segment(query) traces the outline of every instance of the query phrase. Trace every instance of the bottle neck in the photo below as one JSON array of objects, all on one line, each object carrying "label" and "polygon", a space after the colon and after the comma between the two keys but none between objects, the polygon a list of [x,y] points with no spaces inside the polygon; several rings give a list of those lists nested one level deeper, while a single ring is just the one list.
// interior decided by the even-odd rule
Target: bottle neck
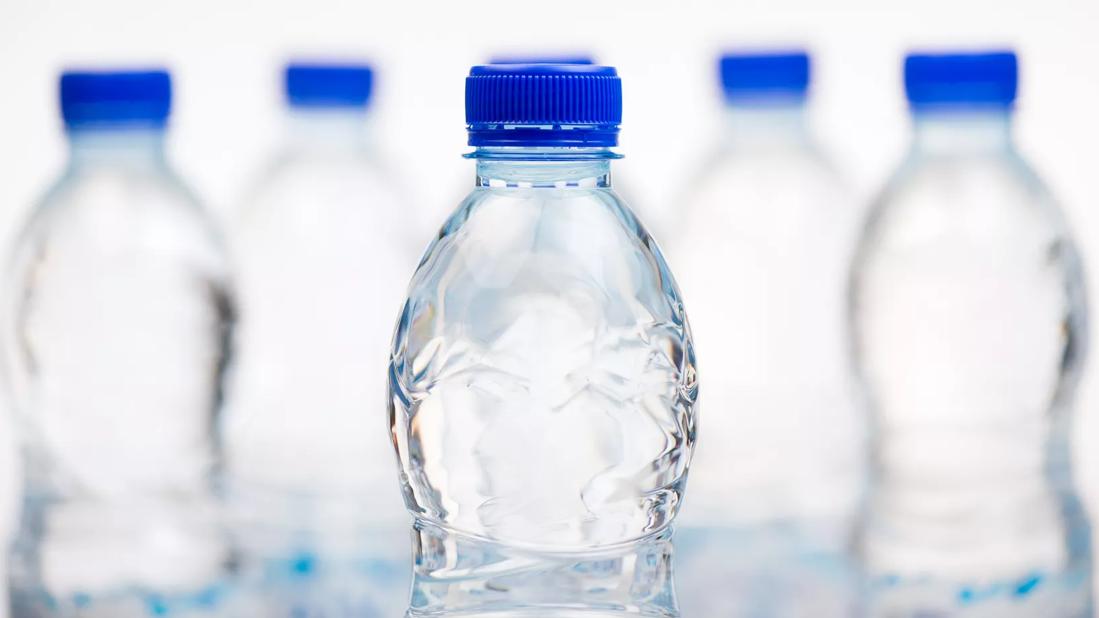
[{"label": "bottle neck", "polygon": [[334,107],[332,108],[291,108],[287,118],[287,132],[289,141],[293,147],[313,150],[354,150],[368,148],[372,145],[372,133],[369,129],[368,116],[364,108],[350,107]]},{"label": "bottle neck", "polygon": [[67,134],[69,143],[70,165],[74,167],[105,166],[136,168],[156,168],[165,164],[165,130],[160,127],[89,127],[87,128],[69,128]]},{"label": "bottle neck", "polygon": [[767,105],[763,104],[730,104],[725,107],[725,143],[735,146],[783,145],[806,145],[810,140],[806,107],[800,101]]},{"label": "bottle neck", "polygon": [[960,110],[918,111],[913,114],[914,134],[913,146],[915,150],[926,153],[939,154],[981,153],[1002,152],[1013,148],[1011,126],[1012,116],[1010,110],[1002,109],[994,110]]},{"label": "bottle neck", "polygon": [[612,160],[621,157],[607,148],[545,148],[523,147],[479,147],[467,157],[476,159],[476,185],[480,187],[505,188],[564,188],[568,187],[607,188],[611,187],[610,164]]}]

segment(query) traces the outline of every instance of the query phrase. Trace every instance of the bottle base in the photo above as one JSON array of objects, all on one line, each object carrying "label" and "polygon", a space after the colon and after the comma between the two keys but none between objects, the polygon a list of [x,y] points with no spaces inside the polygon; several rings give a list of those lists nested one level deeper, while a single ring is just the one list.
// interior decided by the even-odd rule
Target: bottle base
[{"label": "bottle base", "polygon": [[445,614],[449,616],[549,617],[638,616],[678,617],[671,570],[671,531],[667,530],[636,542],[591,553],[551,553],[514,547],[445,530],[428,522],[418,521],[413,525],[414,555],[413,585],[407,618],[415,618]]}]

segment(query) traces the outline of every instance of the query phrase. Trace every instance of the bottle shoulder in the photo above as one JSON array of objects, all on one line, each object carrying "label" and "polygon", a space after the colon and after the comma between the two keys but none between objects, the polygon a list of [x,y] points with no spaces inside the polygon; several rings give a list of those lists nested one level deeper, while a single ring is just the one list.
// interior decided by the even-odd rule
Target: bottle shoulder
[{"label": "bottle shoulder", "polygon": [[129,256],[136,260],[142,255],[159,259],[172,257],[194,263],[215,278],[224,277],[225,251],[222,238],[216,224],[187,185],[167,168],[155,170],[125,170],[111,169],[69,170],[47,191],[27,217],[14,246],[16,268],[26,267],[26,260],[34,256],[41,260],[47,255],[66,256],[81,260]]},{"label": "bottle shoulder", "polygon": [[895,244],[940,242],[948,238],[980,238],[985,245],[999,241],[1003,245],[1018,244],[1025,238],[1054,238],[1070,243],[1069,234],[1063,215],[1052,194],[1026,161],[1011,151],[994,155],[980,154],[930,155],[912,152],[908,156],[871,205],[866,232],[867,240]]},{"label": "bottle shoulder", "polygon": [[518,249],[517,242],[537,245],[548,243],[564,253],[574,245],[601,246],[605,243],[639,244],[647,247],[651,242],[648,232],[618,194],[608,187],[477,187],[467,195],[441,228],[440,238],[454,237],[464,244],[485,243],[485,250],[507,252]]},{"label": "bottle shoulder", "polygon": [[255,178],[243,195],[232,222],[231,231],[235,241],[247,244],[270,242],[273,238],[285,243],[299,240],[306,243],[325,242],[324,235],[367,243],[380,243],[412,249],[408,221],[418,215],[402,184],[378,157],[360,151],[319,154],[285,149],[269,161]]},{"label": "bottle shoulder", "polygon": [[138,220],[157,215],[173,215],[182,219],[202,220],[207,218],[203,205],[190,187],[170,168],[158,166],[148,168],[132,169],[108,167],[66,170],[48,189],[36,205],[36,210],[44,213],[65,212],[65,217],[74,218],[79,216],[68,212],[109,211],[128,212]]},{"label": "bottle shoulder", "polygon": [[[712,210],[725,211],[754,210],[761,214],[773,213],[775,208],[804,206],[815,209],[820,203],[828,203],[831,216],[840,215],[835,210],[839,205],[850,211],[854,205],[848,183],[841,172],[825,154],[810,145],[800,147],[792,145],[772,148],[724,148],[713,153],[700,165],[683,198],[687,216]],[[760,203],[768,203],[768,209],[761,209]]]},{"label": "bottle shoulder", "polygon": [[405,192],[401,183],[381,159],[364,152],[315,153],[287,150],[277,154],[265,164],[255,176],[242,197],[239,218],[244,221],[268,216],[276,212],[304,209],[314,213],[321,211],[336,215],[340,210],[371,208],[376,219],[383,220],[390,215],[389,209],[400,208],[404,201]]},{"label": "bottle shoulder", "polygon": [[678,265],[682,258],[705,262],[713,259],[713,250],[734,246],[763,255],[773,252],[784,255],[792,247],[840,255],[842,246],[850,246],[864,211],[841,172],[821,153],[811,148],[792,148],[778,149],[746,149],[726,148],[713,155],[703,164],[678,199],[665,227],[669,230],[668,250]]},{"label": "bottle shoulder", "polygon": [[631,225],[638,225],[637,219],[621,197],[611,187],[589,186],[548,187],[480,186],[468,192],[444,225],[443,233],[462,225],[474,214],[480,217],[507,216],[503,209],[513,206],[525,216],[544,215],[554,219],[563,212],[541,212],[547,208],[562,205],[571,212],[581,212],[594,216],[598,214],[609,215],[622,222]]},{"label": "bottle shoulder", "polygon": [[[678,290],[660,252],[646,230],[610,188],[483,188],[473,190],[448,220],[428,250],[411,284],[412,301],[431,298],[431,302],[458,300],[448,292],[501,294],[518,298],[539,295],[561,299],[587,297],[603,307],[628,298],[623,306],[633,306],[638,298],[646,310],[667,320],[680,311]],[[504,306],[494,302],[494,310]]]},{"label": "bottle shoulder", "polygon": [[891,200],[898,201],[908,195],[932,194],[949,192],[959,202],[964,198],[976,199],[982,192],[982,188],[995,190],[997,195],[1017,195],[1020,201],[1049,201],[1051,197],[1049,190],[1027,161],[1013,150],[970,153],[925,153],[913,149],[908,153],[888,183],[882,201]]},{"label": "bottle shoulder", "polygon": [[1022,307],[1042,296],[1064,299],[1069,309],[1068,328],[1081,331],[1086,309],[1084,275],[1079,253],[1067,223],[1050,192],[1021,158],[1014,155],[996,156],[923,157],[911,154],[872,206],[859,243],[853,271],[855,291],[867,298],[882,290],[923,290],[943,306],[989,297],[1007,299],[1011,293]]}]

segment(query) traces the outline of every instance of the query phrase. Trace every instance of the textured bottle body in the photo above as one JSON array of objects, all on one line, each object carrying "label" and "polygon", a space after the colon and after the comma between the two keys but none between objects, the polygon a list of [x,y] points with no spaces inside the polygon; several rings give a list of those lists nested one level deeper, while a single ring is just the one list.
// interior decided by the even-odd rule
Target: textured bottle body
[{"label": "textured bottle body", "polygon": [[23,593],[53,598],[64,607],[75,599],[97,599],[139,590],[188,595],[216,582],[228,557],[212,499],[211,476],[218,454],[215,432],[231,315],[224,254],[208,220],[184,188],[160,164],[75,165],[34,213],[18,242],[6,293],[5,358],[23,444],[24,506],[11,567],[16,610]]},{"label": "textured bottle body", "polygon": [[1007,147],[990,149],[915,151],[871,213],[853,273],[853,319],[857,357],[874,412],[873,489],[861,545],[870,572],[899,577],[928,577],[957,582],[1014,582],[1086,572],[1090,561],[1089,531],[1073,487],[1069,438],[1073,392],[1083,358],[1086,312],[1083,282],[1076,251],[1057,207],[1024,163]]},{"label": "textured bottle body", "polygon": [[841,523],[850,520],[859,492],[863,420],[857,411],[850,377],[844,313],[847,271],[858,223],[856,208],[836,174],[805,140],[764,134],[756,141],[738,142],[725,148],[706,169],[685,202],[670,254],[688,298],[692,298],[692,322],[699,341],[699,358],[713,378],[703,395],[705,433],[692,474],[692,494],[685,515],[692,524],[728,526],[784,521]]},{"label": "textured bottle body", "polygon": [[390,418],[400,460],[406,503],[416,516],[452,531],[515,545],[554,550],[591,548],[629,541],[660,530],[673,518],[681,499],[694,436],[695,373],[691,338],[677,289],[653,241],[611,191],[591,179],[554,181],[551,169],[546,187],[526,182],[487,181],[472,193],[446,224],[416,272],[394,341],[390,373]]}]

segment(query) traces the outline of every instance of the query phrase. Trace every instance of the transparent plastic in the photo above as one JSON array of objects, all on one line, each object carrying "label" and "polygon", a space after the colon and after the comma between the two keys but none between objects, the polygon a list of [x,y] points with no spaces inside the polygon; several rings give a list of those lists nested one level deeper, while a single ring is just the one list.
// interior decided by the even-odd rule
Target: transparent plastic
[{"label": "transparent plastic", "polygon": [[[340,603],[357,614],[394,615],[392,607],[375,608],[367,601],[381,564],[393,562],[382,580],[404,582],[408,572],[406,546],[395,554],[382,537],[405,534],[408,519],[393,473],[395,462],[386,426],[386,366],[391,335],[417,255],[409,230],[414,213],[376,146],[365,110],[354,108],[293,109],[284,144],[254,186],[233,227],[233,255],[240,310],[235,360],[225,417],[228,487],[240,535],[243,564],[275,585],[264,594],[276,608],[291,606],[285,593],[300,586],[311,612],[323,612]],[[400,609],[406,600],[401,590],[394,599]]]},{"label": "transparent plastic", "polygon": [[683,525],[737,527],[774,524],[824,527],[819,536],[840,545],[853,520],[861,486],[863,419],[856,405],[846,336],[845,295],[848,269],[859,225],[859,212],[838,173],[812,140],[802,104],[729,106],[720,148],[690,186],[669,239],[668,255],[690,300],[700,362],[711,377],[702,396],[704,433],[692,471],[692,496],[685,506]]},{"label": "transparent plastic", "polygon": [[673,549],[670,528],[635,542],[580,552],[546,552],[520,548],[491,541],[454,535],[420,520],[413,529],[415,583],[406,618],[422,616],[477,616],[483,618],[618,618],[626,616],[673,618],[680,616],[673,573]]},{"label": "transparent plastic", "polygon": [[1067,225],[1045,187],[1015,151],[1011,138],[1009,111],[917,113],[913,146],[907,158],[872,209],[853,270],[852,315],[857,357],[873,410],[873,486],[860,546],[878,610],[883,612],[971,614],[1005,616],[1090,616],[1090,533],[1073,485],[1070,448],[1072,398],[1084,357],[1086,306],[1080,263]]},{"label": "transparent plastic", "polygon": [[21,436],[25,487],[21,519],[11,558],[12,612],[14,616],[67,615],[122,617],[207,608],[215,602],[229,558],[212,493],[211,476],[218,454],[216,427],[231,318],[224,251],[208,217],[164,162],[162,131],[135,129],[79,129],[70,132],[71,154],[68,170],[33,212],[19,239],[5,285],[3,334],[5,371]]},{"label": "transparent plastic", "polygon": [[385,433],[385,379],[388,345],[408,280],[416,265],[416,252],[408,231],[409,208],[372,144],[361,112],[330,111],[295,111],[291,117],[290,138],[255,185],[233,229],[233,261],[239,292],[238,360],[235,364],[226,420],[229,471],[237,481],[278,490],[320,494],[383,492],[373,498],[384,508],[386,500],[404,517],[392,478],[393,455]]},{"label": "transparent plastic", "polygon": [[393,343],[390,371],[390,420],[399,458],[406,504],[420,522],[469,539],[539,551],[587,551],[616,546],[658,533],[673,519],[681,501],[695,435],[694,406],[697,388],[692,340],[677,287],[651,237],[609,187],[610,152],[602,149],[498,149],[477,151],[477,186],[442,228],[414,275]]}]

